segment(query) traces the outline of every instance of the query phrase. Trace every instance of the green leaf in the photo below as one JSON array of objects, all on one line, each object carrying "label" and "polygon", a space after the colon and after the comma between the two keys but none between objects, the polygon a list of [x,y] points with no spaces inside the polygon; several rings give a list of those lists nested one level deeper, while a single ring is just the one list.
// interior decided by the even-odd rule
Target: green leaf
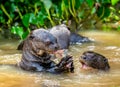
[{"label": "green leaf", "polygon": [[84,2],[84,0],[77,0],[81,3],[79,4],[83,4]]},{"label": "green leaf", "polygon": [[69,7],[69,2],[68,4],[69,0],[63,0],[65,5],[65,7],[69,8],[67,7]]},{"label": "green leaf", "polygon": [[51,0],[41,0],[43,3],[46,9],[49,10],[51,8],[52,4]]},{"label": "green leaf", "polygon": [[4,20],[3,16],[0,16],[0,21],[1,23],[5,23],[5,18]]},{"label": "green leaf", "polygon": [[0,8],[0,15],[4,14],[3,13],[3,12]]},{"label": "green leaf", "polygon": [[24,31],[25,30],[21,27],[17,26],[13,26],[11,29],[11,33],[18,35],[23,41],[28,35],[30,30]]},{"label": "green leaf", "polygon": [[23,39],[22,34],[23,36],[24,31],[22,27],[14,26],[11,28],[11,32],[14,34],[18,34],[16,35],[20,36],[21,39]]},{"label": "green leaf", "polygon": [[117,28],[118,31],[120,31],[120,24]]},{"label": "green leaf", "polygon": [[84,18],[84,10],[82,10],[82,11],[78,13],[78,17],[80,18]]},{"label": "green leaf", "polygon": [[106,3],[110,3],[110,0],[102,0],[101,2],[105,4]]},{"label": "green leaf", "polygon": [[119,17],[116,15],[114,16],[115,20],[118,20],[119,22]]},{"label": "green leaf", "polygon": [[22,36],[24,32],[23,28],[21,27],[17,27],[16,31],[18,35],[22,38]]},{"label": "green leaf", "polygon": [[108,7],[106,8],[105,6],[105,9],[103,17],[104,18],[108,17],[110,14],[110,8]]},{"label": "green leaf", "polygon": [[29,14],[25,14],[23,17],[22,22],[25,27],[28,28],[30,23],[33,24],[37,25],[39,20],[35,17],[34,13],[27,13]]},{"label": "green leaf", "polygon": [[76,0],[75,5],[76,8],[78,9],[84,2],[84,0]]},{"label": "green leaf", "polygon": [[37,16],[38,23],[42,26],[44,25],[44,21],[47,17],[47,15],[46,15],[41,12],[39,12]]},{"label": "green leaf", "polygon": [[10,13],[10,17],[13,19],[15,16],[15,14],[11,12]]},{"label": "green leaf", "polygon": [[11,5],[11,9],[10,10],[11,12],[15,12],[16,8],[16,6],[13,2]]},{"label": "green leaf", "polygon": [[63,8],[62,4],[63,6],[62,2],[61,5],[54,5],[54,7],[56,14],[57,17],[62,17],[62,13],[64,12],[64,8],[62,12],[62,6]]},{"label": "green leaf", "polygon": [[86,1],[90,8],[91,7],[94,5],[94,0],[86,0]]},{"label": "green leaf", "polygon": [[94,14],[96,12],[96,8],[94,7],[93,6],[91,13],[92,14]]},{"label": "green leaf", "polygon": [[22,22],[25,27],[28,28],[29,26],[30,14],[30,13],[26,14],[25,14],[22,19]]},{"label": "green leaf", "polygon": [[23,33],[22,38],[23,39],[25,39],[28,35],[30,30],[27,30],[27,31]]},{"label": "green leaf", "polygon": [[100,7],[98,11],[97,12],[97,16],[101,18],[102,19],[108,17],[110,14],[110,8],[108,7],[102,7],[104,6]]},{"label": "green leaf", "polygon": [[37,26],[38,21],[34,14],[35,13],[30,13],[30,16],[29,23],[34,24],[36,24]]},{"label": "green leaf", "polygon": [[120,15],[120,10],[118,12]]},{"label": "green leaf", "polygon": [[11,33],[16,34],[16,30],[14,26],[11,28]]},{"label": "green leaf", "polygon": [[111,0],[112,5],[114,5],[120,0]]},{"label": "green leaf", "polygon": [[62,0],[61,7],[62,12],[66,11],[65,10],[65,5],[64,0]]}]

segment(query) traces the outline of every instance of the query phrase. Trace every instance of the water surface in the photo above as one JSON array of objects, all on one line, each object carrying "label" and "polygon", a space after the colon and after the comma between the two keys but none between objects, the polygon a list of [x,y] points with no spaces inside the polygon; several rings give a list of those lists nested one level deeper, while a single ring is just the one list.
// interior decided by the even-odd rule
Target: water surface
[{"label": "water surface", "polygon": [[[46,87],[48,84],[48,87],[120,87],[120,33],[116,32],[102,32],[91,31],[87,32],[79,32],[83,35],[95,40],[95,42],[94,43],[90,43],[75,45],[70,46],[69,53],[74,56],[75,73],[69,74],[71,73],[66,74],[54,75],[55,74],[45,73],[33,72],[25,71],[17,67],[15,67],[15,64],[19,62],[21,58],[21,52],[17,51],[16,48],[19,42],[20,41],[14,40],[0,40],[0,87]],[[91,50],[99,53],[107,57],[109,61],[111,68],[109,72],[95,71],[85,71],[80,69],[81,65],[78,60],[79,60],[80,55],[85,51],[89,51],[87,50]]]}]

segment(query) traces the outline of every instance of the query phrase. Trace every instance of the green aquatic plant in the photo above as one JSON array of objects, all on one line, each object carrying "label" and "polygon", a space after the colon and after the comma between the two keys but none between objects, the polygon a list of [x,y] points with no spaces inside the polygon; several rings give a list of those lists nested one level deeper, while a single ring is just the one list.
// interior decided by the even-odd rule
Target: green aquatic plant
[{"label": "green aquatic plant", "polygon": [[11,33],[18,35],[19,35],[21,40],[24,40],[26,38],[30,31],[29,29],[25,31],[24,30],[22,27],[14,26],[11,28]]},{"label": "green aquatic plant", "polygon": [[[47,28],[63,23],[63,22],[69,25],[69,22],[71,19],[72,23],[73,24],[77,26],[74,28],[72,28],[73,31],[77,29],[80,29],[80,27],[85,27],[83,26],[87,24],[86,23],[90,24],[93,26],[98,23],[96,22],[102,21],[106,22],[109,20],[106,18],[113,19],[109,16],[111,16],[111,14],[115,13],[115,14],[114,18],[118,20],[119,20],[119,16],[111,8],[115,9],[117,11],[115,8],[116,5],[119,4],[119,0],[58,0],[60,1],[56,0],[0,0],[0,23],[1,27],[0,30],[5,32],[6,28],[11,29],[11,33],[12,33],[16,34],[22,39],[24,39],[31,30],[42,27]],[[26,33],[27,31],[27,34],[23,34]],[[17,32],[20,31],[19,33]],[[16,30],[16,33],[15,32]],[[23,33],[20,33],[21,32]]]}]

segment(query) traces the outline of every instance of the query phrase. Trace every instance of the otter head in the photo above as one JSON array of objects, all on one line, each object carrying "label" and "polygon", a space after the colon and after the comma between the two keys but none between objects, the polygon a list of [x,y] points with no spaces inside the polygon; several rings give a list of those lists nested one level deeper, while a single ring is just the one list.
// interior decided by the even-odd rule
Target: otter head
[{"label": "otter head", "polygon": [[57,49],[58,51],[59,46],[58,48],[57,39],[55,37],[46,30],[44,29],[35,29],[37,30],[33,30],[30,34],[25,42],[23,49],[24,50],[28,49],[27,50],[28,52],[28,50],[33,54],[38,56],[42,56],[44,53],[52,53],[56,51]]},{"label": "otter head", "polygon": [[80,59],[81,65],[82,63],[82,68],[84,69],[88,69],[92,68],[102,70],[109,70],[110,68],[108,61],[109,60],[102,55],[97,53],[96,53],[92,51],[86,51],[88,52],[84,52]]},{"label": "otter head", "polygon": [[70,37],[70,32],[65,24],[61,24],[61,25],[54,26],[54,27],[50,29],[50,33],[57,38],[58,44],[61,50],[62,49],[68,49],[69,45]]}]

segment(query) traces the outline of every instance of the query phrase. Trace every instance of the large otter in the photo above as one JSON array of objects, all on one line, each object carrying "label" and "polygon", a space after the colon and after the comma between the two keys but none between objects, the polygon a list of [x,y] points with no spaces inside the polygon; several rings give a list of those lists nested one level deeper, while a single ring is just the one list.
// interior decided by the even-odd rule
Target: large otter
[{"label": "large otter", "polygon": [[22,52],[22,58],[19,64],[20,67],[26,70],[35,71],[44,71],[54,73],[58,73],[62,72],[69,71],[73,72],[74,70],[73,61],[71,56],[67,56],[61,59],[61,61],[57,64],[51,60],[52,55],[51,57],[50,53],[54,53],[57,49],[58,51],[59,45],[58,47],[57,39],[50,33],[46,30],[44,29],[35,29],[37,30],[33,30],[28,37],[24,41]]},{"label": "large otter", "polygon": [[105,71],[110,69],[109,62],[108,64],[108,59],[106,58],[102,55],[92,51],[88,51],[84,52],[80,58],[80,61],[82,65],[82,69],[91,69],[92,68],[100,70],[105,70]]}]

